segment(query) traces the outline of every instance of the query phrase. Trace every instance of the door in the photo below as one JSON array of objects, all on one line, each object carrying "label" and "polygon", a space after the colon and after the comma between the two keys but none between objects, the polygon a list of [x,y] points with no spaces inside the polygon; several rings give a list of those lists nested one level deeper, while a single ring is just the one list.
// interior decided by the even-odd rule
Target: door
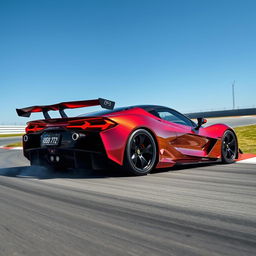
[{"label": "door", "polygon": [[210,143],[210,139],[201,135],[203,134],[202,129],[200,132],[201,127],[199,130],[195,130],[196,124],[186,117],[180,113],[172,109],[166,108],[161,108],[157,110],[158,116],[165,122],[170,124],[175,127],[176,139],[171,141],[170,143],[173,148],[178,151],[183,155],[183,159],[190,159],[196,157],[207,157],[207,147]]}]

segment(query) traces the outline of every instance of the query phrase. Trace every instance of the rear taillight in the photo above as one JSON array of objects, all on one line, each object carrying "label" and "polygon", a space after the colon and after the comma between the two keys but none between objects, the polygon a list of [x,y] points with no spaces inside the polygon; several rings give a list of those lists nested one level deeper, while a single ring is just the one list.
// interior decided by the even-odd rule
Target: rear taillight
[{"label": "rear taillight", "polygon": [[28,124],[25,130],[27,134],[28,133],[32,133],[37,132],[43,130],[46,126],[46,124],[40,123],[28,123]]},{"label": "rear taillight", "polygon": [[89,131],[103,131],[111,128],[117,125],[116,124],[116,123],[111,120],[104,118],[90,118],[92,119],[80,120],[75,120],[69,121],[68,127],[67,125],[66,128],[79,129],[81,129]]},{"label": "rear taillight", "polygon": [[26,133],[32,133],[39,132],[45,129],[45,128],[54,127],[61,127],[69,129],[79,129],[89,131],[103,131],[111,128],[117,125],[116,124],[115,122],[109,119],[105,118],[86,118],[88,119],[70,120],[63,122],[42,123],[40,122],[29,122],[26,128]]}]

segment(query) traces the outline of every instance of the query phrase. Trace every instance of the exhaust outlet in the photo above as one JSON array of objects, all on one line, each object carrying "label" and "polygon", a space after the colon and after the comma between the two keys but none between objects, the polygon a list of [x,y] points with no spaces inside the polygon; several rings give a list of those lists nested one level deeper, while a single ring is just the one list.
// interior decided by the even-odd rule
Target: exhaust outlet
[{"label": "exhaust outlet", "polygon": [[28,136],[26,135],[24,135],[23,140],[25,142],[29,141],[28,140]]},{"label": "exhaust outlet", "polygon": [[80,135],[77,133],[73,133],[72,135],[72,139],[75,141],[79,139]]}]

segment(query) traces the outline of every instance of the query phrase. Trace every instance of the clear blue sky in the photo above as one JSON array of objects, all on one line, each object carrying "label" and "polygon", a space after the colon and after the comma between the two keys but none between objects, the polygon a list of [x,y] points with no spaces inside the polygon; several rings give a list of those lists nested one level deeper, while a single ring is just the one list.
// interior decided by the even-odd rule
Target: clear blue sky
[{"label": "clear blue sky", "polygon": [[[236,79],[236,106],[256,106],[256,1],[242,0],[166,0],[42,0],[0,0],[0,123],[25,123],[28,119],[16,117],[15,108],[39,104],[48,104],[71,100],[89,99],[103,97],[116,101],[118,106],[149,103],[170,106],[183,112],[227,108],[232,108],[231,83]],[[76,114],[86,110],[72,112]],[[32,118],[38,118],[37,114]]]}]

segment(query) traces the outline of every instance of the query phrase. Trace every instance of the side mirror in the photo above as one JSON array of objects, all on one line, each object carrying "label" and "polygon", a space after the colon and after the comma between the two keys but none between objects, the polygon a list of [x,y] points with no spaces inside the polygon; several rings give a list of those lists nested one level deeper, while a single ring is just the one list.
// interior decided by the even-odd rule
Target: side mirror
[{"label": "side mirror", "polygon": [[199,117],[198,119],[197,117],[198,124],[197,122],[197,127],[194,129],[198,130],[203,124],[207,123],[207,120],[205,118]]}]

